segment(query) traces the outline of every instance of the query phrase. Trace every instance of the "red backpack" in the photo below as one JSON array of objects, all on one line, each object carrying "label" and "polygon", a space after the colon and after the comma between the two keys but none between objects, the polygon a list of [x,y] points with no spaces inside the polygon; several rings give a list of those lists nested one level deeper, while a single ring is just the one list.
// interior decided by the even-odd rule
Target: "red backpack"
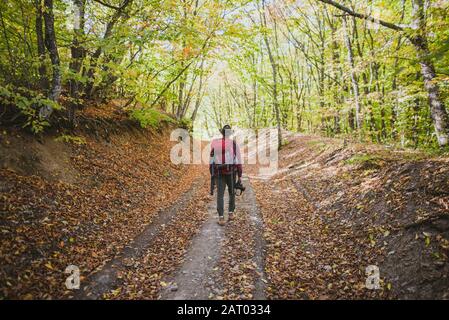
[{"label": "red backpack", "polygon": [[[216,164],[213,162],[211,162],[210,167],[210,171],[212,176],[219,175],[226,175],[231,174],[235,172],[235,168],[236,148],[236,143],[234,139],[233,142],[233,146],[232,144],[233,154],[233,162],[232,164],[228,164],[224,163],[225,161],[225,138],[222,138],[221,146],[222,154],[222,164]],[[212,149],[210,157],[213,158],[214,156],[214,149]]]}]

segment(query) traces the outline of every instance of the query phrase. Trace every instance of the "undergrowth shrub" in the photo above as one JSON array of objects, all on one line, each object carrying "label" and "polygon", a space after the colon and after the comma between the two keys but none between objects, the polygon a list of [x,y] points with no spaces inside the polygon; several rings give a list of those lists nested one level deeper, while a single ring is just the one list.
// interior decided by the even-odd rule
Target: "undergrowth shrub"
[{"label": "undergrowth shrub", "polygon": [[173,119],[157,110],[152,108],[141,108],[130,111],[130,115],[131,119],[137,120],[142,128],[152,127],[153,128],[158,128],[162,122],[169,122],[174,123],[175,121]]}]

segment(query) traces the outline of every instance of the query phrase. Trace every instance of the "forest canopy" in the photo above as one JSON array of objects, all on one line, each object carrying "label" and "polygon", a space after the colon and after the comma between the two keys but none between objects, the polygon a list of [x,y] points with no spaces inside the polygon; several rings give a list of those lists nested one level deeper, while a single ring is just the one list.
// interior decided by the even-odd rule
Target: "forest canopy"
[{"label": "forest canopy", "polygon": [[367,0],[257,0],[251,1],[181,0],[0,0],[0,119],[3,124],[24,126],[37,133],[54,123],[63,120],[73,126],[77,126],[77,115],[88,103],[100,106],[104,101],[117,100],[123,110],[143,124],[151,123],[156,114],[170,114],[174,118],[210,134],[225,123],[248,128],[278,127],[279,133],[286,130],[356,138],[361,140],[419,148],[446,148],[449,143],[448,97],[449,91],[449,2],[442,0],[397,0],[389,1]]}]

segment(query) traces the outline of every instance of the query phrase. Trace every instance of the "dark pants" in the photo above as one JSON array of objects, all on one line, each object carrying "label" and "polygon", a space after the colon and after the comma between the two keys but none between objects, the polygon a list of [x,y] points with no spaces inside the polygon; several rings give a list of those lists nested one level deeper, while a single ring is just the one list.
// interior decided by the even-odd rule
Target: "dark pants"
[{"label": "dark pants", "polygon": [[232,176],[233,175],[230,174],[226,175],[221,175],[217,177],[216,176],[217,194],[217,210],[220,217],[223,217],[224,213],[224,194],[226,186],[227,186],[229,195],[229,209],[228,207],[229,212],[234,212],[235,208],[235,194],[233,188]]}]

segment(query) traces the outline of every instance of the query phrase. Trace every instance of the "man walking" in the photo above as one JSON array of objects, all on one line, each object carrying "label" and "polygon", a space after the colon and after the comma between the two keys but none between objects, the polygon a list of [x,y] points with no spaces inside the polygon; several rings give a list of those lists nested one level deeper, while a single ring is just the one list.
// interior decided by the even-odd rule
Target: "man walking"
[{"label": "man walking", "polygon": [[[225,224],[224,215],[224,193],[227,185],[229,198],[229,204],[228,208],[229,212],[229,220],[234,219],[235,203],[235,194],[234,187],[236,183],[241,184],[242,166],[240,150],[234,139],[232,139],[233,131],[229,125],[226,125],[220,130],[222,137],[218,139],[214,139],[211,144],[211,150],[210,155],[211,159],[210,166],[210,172],[217,186],[217,209],[219,217],[218,222],[221,226]],[[239,179],[236,181],[236,173]]]}]

